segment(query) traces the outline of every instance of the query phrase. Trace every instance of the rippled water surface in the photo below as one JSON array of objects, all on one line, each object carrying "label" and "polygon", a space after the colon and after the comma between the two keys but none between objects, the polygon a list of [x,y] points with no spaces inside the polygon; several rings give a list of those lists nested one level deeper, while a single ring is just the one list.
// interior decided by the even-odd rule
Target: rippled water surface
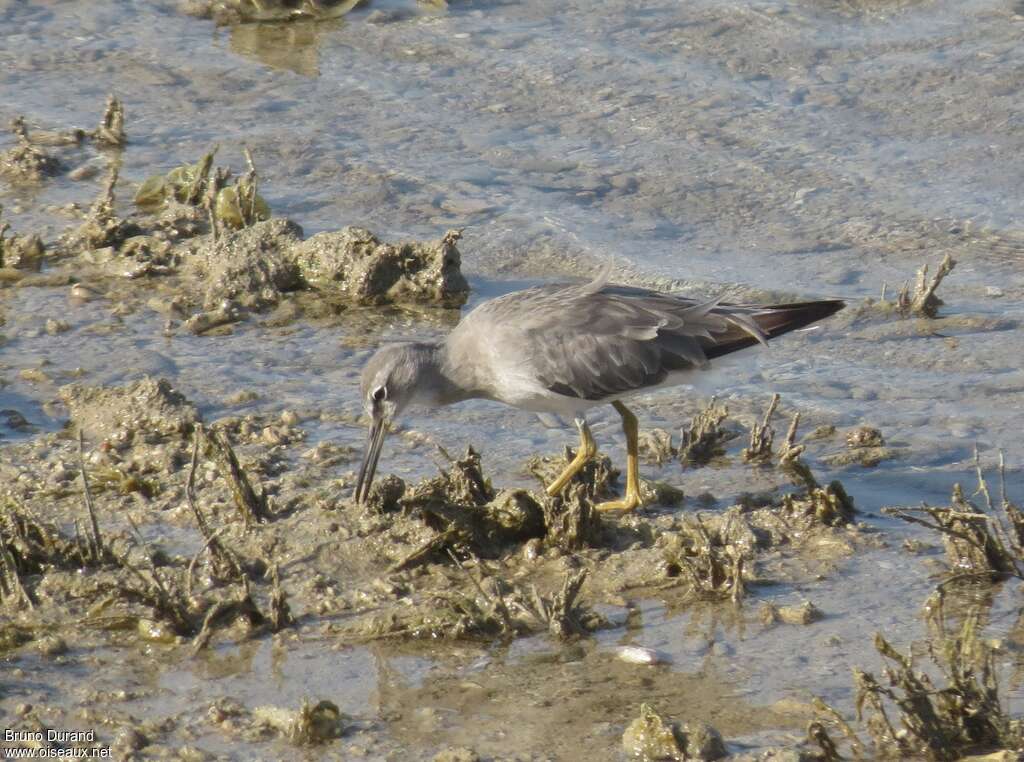
[{"label": "rippled water surface", "polygon": [[[91,126],[111,91],[124,100],[130,144],[123,156],[121,198],[130,199],[133,184],[220,145],[220,157],[240,167],[242,145],[252,148],[274,214],[291,217],[309,234],[354,223],[388,238],[436,238],[449,228],[466,227],[460,247],[474,293],[470,303],[532,283],[584,275],[611,259],[620,279],[753,299],[835,296],[851,300],[847,313],[815,329],[739,359],[692,391],[677,389],[641,398],[641,423],[677,430],[712,391],[749,424],[775,391],[812,426],[876,425],[903,456],[872,469],[815,467],[842,481],[882,540],[815,580],[771,591],[781,602],[812,599],[827,617],[811,627],[763,628],[752,605],[741,614],[668,609],[655,599],[642,603],[640,621],[608,631],[567,656],[545,637],[506,648],[330,648],[329,638],[306,638],[285,651],[259,641],[145,675],[145,658],[134,656],[103,680],[146,680],[155,691],[136,711],[166,713],[231,693],[247,703],[296,703],[304,696],[331,697],[344,712],[389,728],[383,747],[332,749],[333,755],[427,759],[446,746],[470,746],[484,756],[573,759],[619,754],[621,728],[650,695],[714,722],[740,752],[793,743],[804,731],[784,706],[819,694],[852,711],[850,666],[878,664],[869,639],[879,628],[902,647],[922,637],[921,605],[933,586],[934,555],[910,556],[899,544],[924,533],[880,517],[879,507],[945,501],[955,480],[973,484],[973,448],[988,462],[1004,451],[1010,495],[1024,496],[1024,333],[1024,220],[1020,179],[1024,176],[1024,11],[1012,2],[566,2],[452,2],[446,12],[395,0],[369,3],[332,22],[221,26],[180,13],[172,2],[0,2],[0,123],[23,113],[31,124]],[[16,409],[43,431],[63,425],[55,388],[74,379],[107,384],[148,374],[170,378],[211,420],[238,409],[229,400],[241,389],[259,392],[251,410],[310,409],[358,413],[358,369],[380,339],[441,334],[454,317],[396,314],[369,322],[353,313],[276,328],[249,320],[224,337],[164,332],[165,316],[144,307],[114,319],[111,298],[73,304],[63,288],[21,288],[1,291],[0,408]],[[411,415],[405,423],[454,451],[476,442],[496,482],[528,484],[520,466],[528,455],[573,441],[571,432],[546,429],[529,414],[475,401],[455,410]],[[946,302],[939,321],[855,319],[863,299],[894,292],[926,262],[934,268],[946,253],[959,263],[939,292]],[[90,202],[101,182],[60,179],[30,191],[0,183],[0,201],[13,228],[57,234],[68,222],[53,205]],[[685,472],[668,465],[643,469],[694,494],[711,490],[723,506],[747,488],[742,466]],[[609,654],[620,643],[643,644],[671,655],[672,665],[644,677]],[[427,451],[392,443],[382,467],[410,478],[436,469]],[[362,446],[364,432],[343,415],[312,426],[309,437]],[[195,744],[238,759],[285,753],[258,743],[242,751],[213,734]],[[1015,589],[1001,592],[992,613],[992,634],[1006,633],[1016,616]],[[611,410],[596,416],[600,442],[618,460],[624,452]],[[61,317],[74,329],[51,337],[44,321]],[[1005,687],[1015,707],[1021,684],[1015,672]],[[49,381],[20,372],[42,368]],[[28,435],[4,430],[8,442]]]}]

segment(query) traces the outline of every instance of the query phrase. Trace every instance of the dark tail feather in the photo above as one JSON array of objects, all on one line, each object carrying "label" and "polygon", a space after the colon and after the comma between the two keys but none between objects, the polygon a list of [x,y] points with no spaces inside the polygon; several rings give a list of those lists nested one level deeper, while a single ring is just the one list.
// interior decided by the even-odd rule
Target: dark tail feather
[{"label": "dark tail feather", "polygon": [[[845,304],[842,300],[824,300],[812,302],[765,306],[762,311],[750,316],[770,339],[807,326],[830,316],[844,308]],[[703,347],[706,357],[712,359],[752,346],[759,341],[753,336],[746,334],[738,337],[725,336],[723,341],[714,343]]]}]

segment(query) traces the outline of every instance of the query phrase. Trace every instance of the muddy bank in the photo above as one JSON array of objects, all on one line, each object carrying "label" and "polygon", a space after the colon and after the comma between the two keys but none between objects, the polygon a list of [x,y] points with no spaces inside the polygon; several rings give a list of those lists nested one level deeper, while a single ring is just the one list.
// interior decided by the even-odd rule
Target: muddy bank
[{"label": "muddy bank", "polygon": [[[577,476],[563,497],[549,498],[540,489],[497,488],[474,450],[447,463],[439,476],[410,484],[393,474],[379,478],[365,507],[350,501],[356,451],[324,443],[307,447],[305,418],[289,410],[272,420],[249,414],[204,422],[194,405],[164,379],[149,378],[121,387],[62,386],[59,395],[69,420],[66,430],[5,447],[0,456],[4,506],[0,521],[3,556],[2,604],[13,617],[4,628],[4,657],[18,661],[35,654],[58,661],[88,649],[158,650],[166,669],[210,651],[280,638],[317,641],[330,650],[375,643],[433,646],[442,641],[507,644],[541,634],[586,653],[592,634],[623,627],[639,602],[654,596],[676,605],[753,606],[766,582],[790,579],[793,558],[831,564],[874,542],[854,526],[854,506],[837,483],[822,489],[787,444],[780,485],[796,480],[793,488],[710,515],[664,509],[656,503],[641,513],[624,516],[599,514],[592,505],[617,488],[618,474],[604,455]],[[247,705],[227,696],[210,707],[210,721],[227,737],[259,744],[317,745],[404,734],[400,724],[372,725],[347,716],[325,695],[296,707]],[[100,734],[120,747],[155,755],[178,738],[185,715],[161,725],[116,720]],[[21,712],[24,722],[68,721],[59,703],[44,702]],[[624,649],[618,657],[633,670],[660,663],[641,649]],[[541,484],[572,452],[529,464]],[[695,740],[703,715],[675,735],[681,750],[707,745]],[[639,748],[654,731],[629,727],[622,743]],[[777,622],[809,626],[815,618],[792,618],[781,605]],[[629,701],[655,700],[658,692],[647,689]],[[718,730],[700,730],[714,750]],[[775,453],[766,452],[766,468],[774,469]]]},{"label": "muddy bank", "polygon": [[[10,224],[0,222],[0,257],[5,285],[26,286],[92,281],[87,288],[121,301],[160,303],[160,297],[144,295],[147,290],[170,295],[162,308],[169,318],[182,317],[185,329],[199,334],[243,320],[248,314],[278,307],[297,291],[315,292],[335,311],[345,306],[422,305],[457,308],[465,302],[470,288],[461,272],[460,231],[449,231],[438,242],[387,244],[366,230],[354,226],[304,239],[301,226],[287,219],[271,219],[271,209],[259,191],[259,177],[251,154],[245,149],[248,171],[234,178],[230,169],[215,165],[216,148],[193,164],[183,164],[165,175],[152,175],[137,188],[131,211],[118,201],[121,153],[110,162],[103,188],[86,212],[70,209],[80,219],[53,240],[45,241],[36,233],[5,235]],[[112,97],[100,128],[90,133],[72,132],[79,142],[90,140],[131,152],[124,133],[124,110]],[[22,121],[16,123],[19,144],[3,160],[12,173],[43,155]],[[30,179],[41,181],[45,173],[38,171]],[[294,306],[278,315],[300,313]]]},{"label": "muddy bank", "polygon": [[[1010,465],[1021,461],[1019,160],[1021,143],[1012,100],[1020,14],[1000,3],[801,3],[759,8],[566,6],[559,24],[538,4],[453,4],[447,13],[387,0],[326,21],[212,25],[167,4],[97,3],[15,4],[4,9],[4,123],[23,112],[32,147],[59,161],[28,183],[0,178],[7,232],[0,295],[0,429],[7,460],[2,485],[34,506],[20,517],[24,593],[37,599],[25,632],[12,629],[1,706],[22,727],[95,727],[122,758],[331,756],[377,759],[625,758],[623,736],[647,703],[682,749],[687,726],[709,723],[735,757],[824,755],[807,730],[815,718],[845,757],[847,735],[813,710],[812,695],[822,695],[869,751],[880,722],[856,723],[854,665],[886,686],[885,665],[910,685],[915,675],[872,647],[872,632],[925,670],[941,693],[899,692],[919,706],[971,683],[942,680],[926,653],[958,638],[931,636],[919,606],[959,562],[990,578],[1009,566],[980,529],[985,500],[971,496],[972,448],[1006,448]],[[366,350],[394,337],[435,339],[458,315],[426,306],[354,308],[348,295],[305,287],[268,233],[210,291],[204,278],[217,271],[208,206],[166,201],[166,182],[178,162],[198,162],[219,141],[218,163],[236,169],[212,199],[224,240],[272,215],[301,223],[304,238],[350,223],[384,241],[433,241],[462,226],[473,300],[617,262],[618,280],[752,302],[829,295],[865,300],[834,323],[750,355],[699,395],[684,389],[637,400],[642,429],[656,429],[643,470],[661,497],[649,511],[627,519],[546,511],[526,462],[535,455],[557,468],[566,437],[517,412],[482,403],[416,418],[389,445],[385,465],[407,488],[374,519],[409,532],[392,547],[344,509],[363,436],[354,382]],[[50,438],[68,417],[59,387],[114,389],[149,374],[190,399],[205,432],[223,431],[240,471],[222,448],[202,444],[194,479],[195,502],[215,541],[210,548],[187,494],[195,432],[148,438],[125,417],[104,441],[87,434],[84,449],[102,551],[84,502],[75,436]],[[992,607],[976,626],[992,647],[1006,718],[1020,717],[1017,579],[1005,577],[968,592]],[[35,137],[69,121],[93,129],[111,89],[124,96],[129,119],[112,205],[104,200],[114,146],[44,144]],[[473,442],[494,493],[448,501],[436,477],[434,442],[459,455]],[[828,483],[840,478],[867,528],[811,529],[808,552],[774,540],[842,503]],[[917,505],[924,499],[933,513],[911,515],[972,537],[986,552],[878,513],[880,505]],[[813,509],[803,471],[778,468],[779,448],[795,410],[803,416],[795,441],[821,490]],[[925,290],[946,253],[959,263],[939,288],[938,318],[915,310],[915,274],[928,262]],[[181,600],[179,630],[155,615],[153,580],[176,592],[191,580],[194,600]],[[148,221],[129,202],[154,173],[165,180],[165,206]],[[623,465],[618,423],[597,413],[594,429],[613,466]],[[88,579],[112,582],[111,598],[81,624],[67,613],[95,597]],[[274,559],[293,623],[274,633]],[[331,613],[332,600],[380,581],[367,605]],[[395,629],[410,624],[468,636],[414,641]],[[91,216],[69,261],[46,255]],[[768,433],[752,436],[775,390],[783,396]],[[387,592],[390,579],[409,587],[416,614],[403,620],[402,592]],[[563,642],[550,621],[598,627]],[[258,161],[258,186],[235,183],[249,173],[243,143]],[[374,619],[389,636],[349,645]],[[217,606],[206,645],[191,655],[204,620]],[[147,584],[102,555],[108,547],[140,572]],[[586,571],[571,608],[554,606],[572,590]],[[281,538],[280,556],[253,538]],[[880,751],[912,738],[896,729]],[[0,149],[18,148],[20,138],[4,131]],[[952,482],[964,482],[963,501],[949,498]],[[938,712],[944,734],[959,715]],[[712,393],[717,408],[694,426]],[[1011,495],[1021,472],[1007,469]],[[519,553],[547,560],[509,563]]]}]

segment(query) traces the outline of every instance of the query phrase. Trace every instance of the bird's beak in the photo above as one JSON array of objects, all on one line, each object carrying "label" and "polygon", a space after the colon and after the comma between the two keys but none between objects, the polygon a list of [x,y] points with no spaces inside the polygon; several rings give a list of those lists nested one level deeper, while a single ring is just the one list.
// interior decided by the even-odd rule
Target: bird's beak
[{"label": "bird's beak", "polygon": [[368,441],[358,476],[357,483],[353,496],[357,504],[363,504],[368,496],[374,477],[383,443],[388,429],[387,423],[383,414],[374,416],[370,425]]}]

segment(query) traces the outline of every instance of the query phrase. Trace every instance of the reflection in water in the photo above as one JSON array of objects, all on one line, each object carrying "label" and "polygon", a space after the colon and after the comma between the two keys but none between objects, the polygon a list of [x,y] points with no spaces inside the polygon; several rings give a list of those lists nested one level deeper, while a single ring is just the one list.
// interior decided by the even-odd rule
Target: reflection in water
[{"label": "reflection in water", "polygon": [[275,68],[288,70],[309,77],[319,77],[319,43],[324,34],[340,28],[342,21],[338,19],[330,21],[308,21],[238,24],[231,28],[229,46],[231,51]]}]

